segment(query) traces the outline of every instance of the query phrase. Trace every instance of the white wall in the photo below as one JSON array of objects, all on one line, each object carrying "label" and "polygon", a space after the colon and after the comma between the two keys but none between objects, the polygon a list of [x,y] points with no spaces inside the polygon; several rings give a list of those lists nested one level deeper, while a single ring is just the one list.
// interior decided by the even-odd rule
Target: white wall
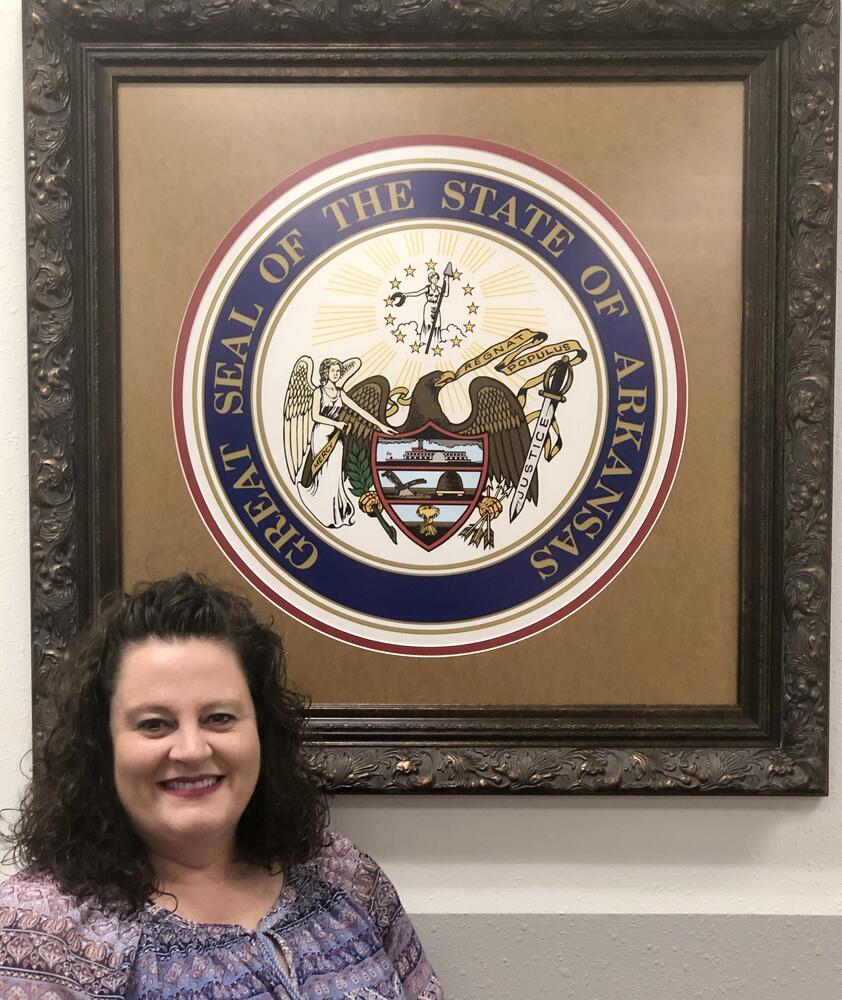
[{"label": "white wall", "polygon": [[[841,714],[831,705],[832,796],[821,800],[674,799],[344,798],[335,804],[334,823],[376,856],[392,874],[410,911],[423,913],[755,913],[836,915],[842,913],[842,799],[834,776],[842,756]],[[0,578],[0,807],[14,804],[20,788],[19,762],[29,742],[29,636],[25,264],[20,19],[18,0],[0,0],[0,314],[4,319],[0,374],[0,503],[3,557]],[[839,703],[842,625],[842,588],[836,587],[832,610],[832,680]],[[836,554],[842,544],[842,435],[838,435],[836,457]]]}]

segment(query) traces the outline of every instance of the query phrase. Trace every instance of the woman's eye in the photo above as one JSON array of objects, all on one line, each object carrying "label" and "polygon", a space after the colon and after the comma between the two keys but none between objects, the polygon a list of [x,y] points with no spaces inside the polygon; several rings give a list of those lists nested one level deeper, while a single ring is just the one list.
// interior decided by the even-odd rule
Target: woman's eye
[{"label": "woman's eye", "polygon": [[214,713],[207,717],[208,723],[219,726],[226,725],[234,721],[235,717],[229,713]]},{"label": "woman's eye", "polygon": [[140,731],[153,734],[165,731],[166,725],[167,725],[164,719],[151,718],[142,720],[139,722],[137,727]]}]

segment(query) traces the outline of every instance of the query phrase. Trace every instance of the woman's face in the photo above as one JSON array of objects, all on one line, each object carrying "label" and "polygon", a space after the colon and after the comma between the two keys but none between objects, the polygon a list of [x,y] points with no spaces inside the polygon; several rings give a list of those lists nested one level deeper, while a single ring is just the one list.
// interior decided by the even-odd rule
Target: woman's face
[{"label": "woman's face", "polygon": [[328,367],[328,380],[333,383],[337,383],[341,375],[341,369],[339,364],[334,362]]},{"label": "woman's face", "polygon": [[186,848],[232,850],[238,822],[256,787],[260,766],[260,746],[255,709],[238,657],[225,641],[192,638],[169,641],[153,638],[127,648],[122,657],[110,706],[110,727],[114,757],[114,775],[117,794],[136,831],[150,850],[170,854]]}]

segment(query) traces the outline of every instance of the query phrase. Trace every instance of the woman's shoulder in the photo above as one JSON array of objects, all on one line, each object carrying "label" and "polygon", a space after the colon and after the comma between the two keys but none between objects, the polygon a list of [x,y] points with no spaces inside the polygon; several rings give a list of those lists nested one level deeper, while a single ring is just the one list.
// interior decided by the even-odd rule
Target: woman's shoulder
[{"label": "woman's shoulder", "polygon": [[34,900],[47,898],[59,890],[54,878],[46,874],[30,871],[24,871],[13,875],[0,883],[0,907],[14,906],[18,900],[30,897]]},{"label": "woman's shoulder", "polygon": [[369,909],[377,902],[382,905],[387,899],[390,903],[390,916],[394,916],[400,908],[400,902],[394,887],[377,862],[368,854],[359,848],[346,836],[332,831],[327,834],[323,846],[309,863],[322,880],[342,889]]},{"label": "woman's shoulder", "polygon": [[93,899],[81,898],[64,891],[56,879],[48,873],[28,871],[13,876],[0,885],[0,987],[11,986],[19,980],[78,984],[83,996],[119,995],[125,982],[127,964],[134,955],[140,931],[138,920],[120,916]]},{"label": "woman's shoulder", "polygon": [[102,929],[111,921],[116,925],[133,923],[118,916],[113,910],[106,907],[94,898],[77,896],[64,890],[56,877],[49,873],[35,870],[27,870],[14,875],[0,884],[0,909],[7,911],[18,911],[45,917],[69,917],[81,928],[88,925]]},{"label": "woman's shoulder", "polygon": [[334,831],[328,831],[320,849],[307,864],[318,872],[321,877],[332,883],[340,884],[345,887],[354,880],[360,870],[377,866],[371,857],[362,851],[347,837]]},{"label": "woman's shoulder", "polygon": [[0,905],[7,905],[7,901],[15,900],[20,896],[47,896],[60,892],[57,881],[51,874],[28,869],[12,875],[0,882]]},{"label": "woman's shoulder", "polygon": [[14,875],[0,884],[0,911],[3,915],[3,926],[13,926],[16,915],[26,918],[27,923],[34,925],[35,918],[43,917],[47,919],[66,917],[73,918],[79,914],[80,905],[76,897],[62,890],[57,880],[51,874],[35,871],[25,871]]}]

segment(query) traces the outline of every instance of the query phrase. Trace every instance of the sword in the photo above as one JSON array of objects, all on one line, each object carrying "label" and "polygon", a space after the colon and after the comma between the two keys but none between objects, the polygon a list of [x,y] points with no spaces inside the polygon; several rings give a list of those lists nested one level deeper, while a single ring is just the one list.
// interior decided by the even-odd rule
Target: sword
[{"label": "sword", "polygon": [[545,374],[542,388],[538,393],[545,398],[538,419],[533,431],[530,447],[522,469],[521,475],[511,501],[509,516],[512,523],[524,506],[532,481],[536,474],[540,455],[554,417],[555,410],[560,403],[565,401],[565,393],[569,390],[573,376],[571,364],[563,358],[549,366]]}]

